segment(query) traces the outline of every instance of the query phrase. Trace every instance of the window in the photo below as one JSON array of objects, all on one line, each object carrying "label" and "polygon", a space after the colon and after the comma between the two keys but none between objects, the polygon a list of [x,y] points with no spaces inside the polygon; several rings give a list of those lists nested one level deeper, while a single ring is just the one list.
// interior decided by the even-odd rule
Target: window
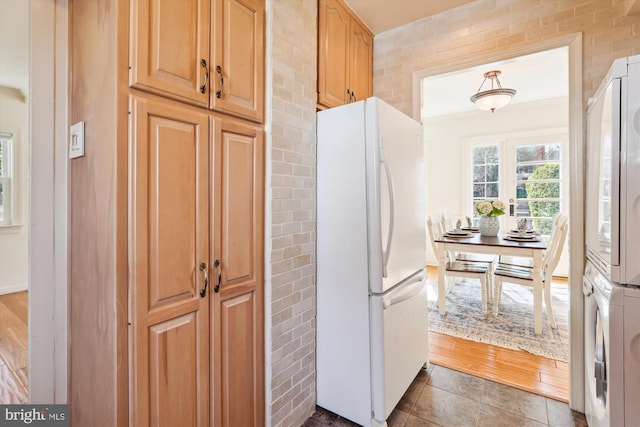
[{"label": "window", "polygon": [[0,225],[10,225],[12,222],[12,173],[13,163],[12,148],[13,139],[12,134],[6,133],[0,133]]},{"label": "window", "polygon": [[[472,171],[473,205],[479,201],[489,199],[495,199],[499,198],[500,191],[499,174],[499,160],[500,158],[498,145],[485,145],[483,146],[474,146],[471,153],[472,163]],[[474,217],[478,216],[477,211],[473,210]]]},{"label": "window", "polygon": [[561,160],[562,148],[560,143],[553,143],[515,146],[515,155],[516,217],[531,219],[533,228],[540,230],[542,234],[550,234],[553,216],[561,211]]}]

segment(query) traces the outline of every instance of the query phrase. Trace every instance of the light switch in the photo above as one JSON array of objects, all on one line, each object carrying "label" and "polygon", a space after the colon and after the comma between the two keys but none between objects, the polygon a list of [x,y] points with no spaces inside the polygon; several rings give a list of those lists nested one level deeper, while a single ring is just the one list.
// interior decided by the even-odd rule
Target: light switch
[{"label": "light switch", "polygon": [[82,121],[71,126],[70,131],[69,158],[71,159],[81,157],[85,155],[84,142],[84,122]]}]

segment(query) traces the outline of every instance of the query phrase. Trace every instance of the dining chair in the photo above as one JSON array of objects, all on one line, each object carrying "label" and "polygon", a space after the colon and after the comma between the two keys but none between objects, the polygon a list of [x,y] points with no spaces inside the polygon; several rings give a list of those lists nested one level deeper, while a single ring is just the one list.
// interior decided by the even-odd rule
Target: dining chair
[{"label": "dining chair", "polygon": [[[565,242],[569,224],[565,221],[558,226],[555,235],[551,239],[549,244],[543,255],[542,276],[542,284],[544,296],[544,302],[549,322],[552,328],[557,328],[557,325],[551,302],[551,287],[552,275],[557,265]],[[533,287],[533,268],[498,262],[494,270],[494,287],[493,310],[494,318],[498,315],[503,282],[513,283]],[[542,308],[541,303],[534,306],[534,318],[542,315]]]},{"label": "dining chair", "polygon": [[[454,253],[451,253],[451,259],[455,259],[457,261],[470,262],[483,263],[487,264],[490,272],[493,270],[493,265],[496,259],[496,255],[488,254],[458,252]],[[443,232],[454,229],[452,225],[452,218],[450,213],[444,212],[441,217],[441,227]],[[490,274],[487,287],[488,298],[490,302],[493,297],[493,284],[492,275]]]},{"label": "dining chair", "polygon": [[[533,267],[533,259],[529,257],[518,257],[501,255],[498,259],[499,263],[512,265],[522,267]],[[558,233],[558,230],[568,221],[568,217],[561,213],[557,213],[553,218],[552,229],[548,241],[550,245]]]},{"label": "dining chair", "polygon": [[[489,285],[490,269],[488,263],[459,261],[454,259],[453,254],[445,253],[445,260],[444,265],[438,267],[443,267],[445,272],[445,278],[453,278],[457,277],[475,279],[479,280],[481,288],[482,310],[483,315],[487,315],[488,311],[487,307],[487,303],[489,292]],[[442,238],[444,234],[444,230],[442,227],[442,222],[435,216],[427,218],[427,228],[432,246],[437,257],[438,255],[438,248],[436,240]],[[447,294],[455,284],[455,282],[451,283],[447,282],[445,288]]]}]

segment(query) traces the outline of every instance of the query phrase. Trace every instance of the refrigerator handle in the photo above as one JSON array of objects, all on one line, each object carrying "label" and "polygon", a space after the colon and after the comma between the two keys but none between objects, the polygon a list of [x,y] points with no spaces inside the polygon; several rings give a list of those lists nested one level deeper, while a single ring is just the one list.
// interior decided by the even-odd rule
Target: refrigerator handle
[{"label": "refrigerator handle", "polygon": [[426,281],[423,273],[416,276],[411,280],[404,285],[404,290],[398,294],[390,298],[383,301],[383,308],[387,309],[392,306],[398,304],[411,298],[415,296],[421,292],[426,285]]},{"label": "refrigerator handle", "polygon": [[389,198],[389,220],[388,233],[386,245],[386,248],[383,252],[383,277],[387,278],[387,266],[390,253],[392,239],[393,237],[394,213],[395,208],[394,205],[394,191],[391,173],[389,166],[384,154],[384,151],[381,138],[380,145],[380,160],[384,168],[387,181]]}]

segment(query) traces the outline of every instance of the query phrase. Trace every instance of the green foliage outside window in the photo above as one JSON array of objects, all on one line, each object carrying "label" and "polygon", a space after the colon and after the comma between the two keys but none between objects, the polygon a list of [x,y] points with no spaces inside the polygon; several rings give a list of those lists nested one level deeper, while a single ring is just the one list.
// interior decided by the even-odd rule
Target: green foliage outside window
[{"label": "green foliage outside window", "polygon": [[[559,164],[555,163],[548,163],[535,169],[525,184],[526,188],[527,197],[534,199],[558,199],[560,196],[560,188],[557,182],[535,182],[539,180],[557,180],[559,176]],[[532,226],[543,234],[549,234],[551,231],[552,222],[548,220],[536,220],[535,217],[552,217],[560,211],[560,201],[529,201],[530,214],[534,218]]]}]

